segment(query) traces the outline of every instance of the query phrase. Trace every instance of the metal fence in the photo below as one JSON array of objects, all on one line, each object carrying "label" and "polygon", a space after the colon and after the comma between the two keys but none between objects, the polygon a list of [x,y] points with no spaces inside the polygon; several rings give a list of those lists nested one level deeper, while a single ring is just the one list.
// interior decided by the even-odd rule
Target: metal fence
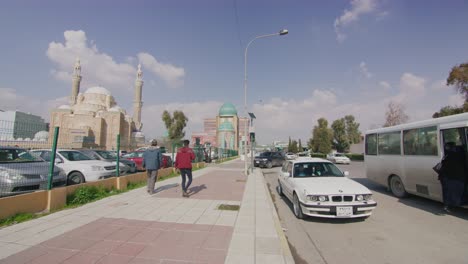
[{"label": "metal fence", "polygon": [[26,193],[38,190],[46,190],[55,187],[75,184],[117,176],[121,174],[136,172],[136,162],[122,158],[117,154],[123,151],[130,151],[135,149],[137,145],[127,135],[123,135],[123,141],[120,134],[93,135],[82,131],[71,131],[67,130],[61,131],[57,126],[47,131],[46,125],[42,126],[28,122],[0,120],[0,197]]}]

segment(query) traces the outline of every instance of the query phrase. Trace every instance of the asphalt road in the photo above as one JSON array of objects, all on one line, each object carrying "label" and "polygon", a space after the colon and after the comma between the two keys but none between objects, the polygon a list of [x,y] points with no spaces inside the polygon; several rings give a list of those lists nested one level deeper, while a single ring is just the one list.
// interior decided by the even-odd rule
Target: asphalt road
[{"label": "asphalt road", "polygon": [[277,191],[277,176],[280,168],[263,169],[264,176],[267,182],[284,229],[297,263],[326,264],[343,263],[369,264],[392,263],[422,263],[426,264],[457,263],[468,264],[468,209],[459,208],[449,215],[443,214],[441,203],[414,196],[403,199],[399,199],[393,196],[383,187],[374,184],[365,178],[364,164],[360,162],[354,162],[349,165],[337,165],[344,171],[350,171],[350,177],[371,189],[378,204],[372,216],[364,220],[359,220],[308,218],[304,220],[297,219],[292,212],[292,205],[287,198],[281,198]]}]

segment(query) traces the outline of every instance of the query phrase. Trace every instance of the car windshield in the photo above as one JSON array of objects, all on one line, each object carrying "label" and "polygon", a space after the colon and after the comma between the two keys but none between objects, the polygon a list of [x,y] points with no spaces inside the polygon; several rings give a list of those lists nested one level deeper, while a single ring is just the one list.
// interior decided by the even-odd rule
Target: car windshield
[{"label": "car windshield", "polygon": [[108,151],[96,151],[96,153],[105,159],[115,159],[117,158],[116,154]]},{"label": "car windshield", "polygon": [[43,160],[37,157],[32,155],[27,151],[23,149],[17,149],[11,148],[13,149],[0,149],[0,163],[14,163],[35,162],[43,162]]},{"label": "car windshield", "polygon": [[272,153],[270,152],[266,152],[262,153],[258,156],[263,157],[268,157],[272,155]]},{"label": "car windshield", "polygon": [[294,178],[317,177],[344,177],[343,173],[334,165],[332,163],[322,162],[305,162],[301,163],[294,163]]},{"label": "car windshield", "polygon": [[143,152],[134,152],[127,154],[122,157],[126,158],[130,158],[141,157],[143,156]]},{"label": "car windshield", "polygon": [[57,153],[59,153],[66,159],[70,161],[78,161],[87,160],[91,160],[93,159],[89,157],[82,153],[78,151],[60,151]]}]

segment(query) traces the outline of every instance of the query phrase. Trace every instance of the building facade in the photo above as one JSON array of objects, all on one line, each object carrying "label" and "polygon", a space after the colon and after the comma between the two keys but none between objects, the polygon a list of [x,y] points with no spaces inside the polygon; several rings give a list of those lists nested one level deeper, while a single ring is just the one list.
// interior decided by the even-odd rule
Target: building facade
[{"label": "building facade", "polygon": [[32,140],[38,132],[47,130],[47,125],[42,117],[28,113],[17,111],[6,111],[0,110],[0,140]]},{"label": "building facade", "polygon": [[[209,144],[214,147],[233,150],[239,150],[242,145],[242,138],[244,135],[246,126],[248,129],[248,118],[238,118],[237,111],[234,105],[230,103],[224,103],[221,107],[216,118],[208,118],[204,119],[204,131],[202,132],[193,133],[191,137],[194,143],[198,137],[200,140],[200,144],[204,145]],[[249,141],[248,136],[246,141]]]},{"label": "building facade", "polygon": [[118,105],[115,99],[106,88],[98,86],[88,88],[84,93],[80,93],[81,71],[80,61],[77,59],[74,67],[74,71],[72,79],[72,91],[69,105],[63,105],[58,108],[51,111],[49,140],[53,139],[54,127],[59,127],[58,146],[62,148],[97,148],[111,150],[117,149],[117,136],[120,135],[121,144],[121,149],[126,150],[133,149],[144,143],[144,136],[141,130],[143,124],[141,123],[142,95],[142,90],[143,84],[141,67],[139,64],[135,84],[134,111],[133,116],[128,115],[125,110]]}]

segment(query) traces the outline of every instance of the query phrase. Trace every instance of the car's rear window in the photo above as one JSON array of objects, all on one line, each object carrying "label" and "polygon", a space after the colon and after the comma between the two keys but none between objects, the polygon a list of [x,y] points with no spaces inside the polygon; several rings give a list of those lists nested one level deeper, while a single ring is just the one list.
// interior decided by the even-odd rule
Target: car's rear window
[{"label": "car's rear window", "polygon": [[0,163],[13,163],[34,162],[42,162],[43,160],[37,157],[32,155],[27,151],[24,149],[17,149],[14,148],[10,149],[0,149]]}]

